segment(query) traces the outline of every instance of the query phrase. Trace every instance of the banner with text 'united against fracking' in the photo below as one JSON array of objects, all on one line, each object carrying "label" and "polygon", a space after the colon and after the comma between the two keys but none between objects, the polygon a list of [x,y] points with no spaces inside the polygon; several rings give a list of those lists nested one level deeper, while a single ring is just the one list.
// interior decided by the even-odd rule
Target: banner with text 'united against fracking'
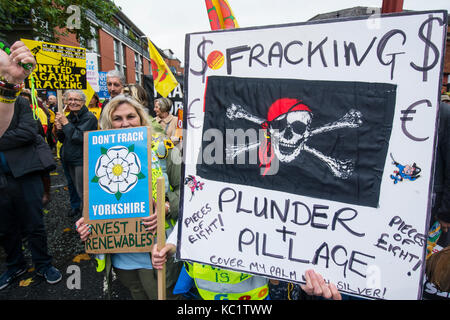
[{"label": "banner with text 'united against fracking'", "polygon": [[[86,71],[86,49],[82,48],[41,41],[21,39],[33,54],[36,60],[37,64],[33,72],[33,76],[35,80],[34,85],[36,89],[57,90],[66,90],[70,89],[83,90],[87,88]],[[26,85],[31,89],[31,82]]]}]

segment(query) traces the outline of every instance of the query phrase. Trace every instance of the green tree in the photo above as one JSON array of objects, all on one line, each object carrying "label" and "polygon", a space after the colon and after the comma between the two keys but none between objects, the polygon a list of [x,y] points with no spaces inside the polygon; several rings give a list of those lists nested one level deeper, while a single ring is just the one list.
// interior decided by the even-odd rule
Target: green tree
[{"label": "green tree", "polygon": [[60,35],[65,35],[70,32],[76,35],[82,46],[86,46],[88,40],[92,39],[96,36],[91,32],[91,26],[94,26],[87,17],[87,9],[96,15],[96,19],[108,24],[113,25],[113,15],[119,10],[113,2],[114,1],[102,0],[0,0],[0,36],[5,36],[5,33],[13,31],[19,24],[29,26],[32,37],[36,37],[41,40],[57,43]]}]

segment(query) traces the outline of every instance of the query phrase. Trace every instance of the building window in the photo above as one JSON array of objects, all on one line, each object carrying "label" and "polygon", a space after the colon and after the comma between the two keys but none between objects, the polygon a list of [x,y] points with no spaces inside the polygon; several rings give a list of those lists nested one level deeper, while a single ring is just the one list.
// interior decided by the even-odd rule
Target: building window
[{"label": "building window", "polygon": [[121,52],[121,45],[119,41],[118,40],[114,40],[114,59],[116,64],[120,64]]},{"label": "building window", "polygon": [[120,41],[115,39],[114,42],[114,51],[115,69],[121,72],[126,76],[126,62],[125,51],[126,53],[125,47]]},{"label": "building window", "polygon": [[137,53],[135,53],[135,68],[137,71],[140,70],[140,63],[139,54]]},{"label": "building window", "polygon": [[143,70],[143,58],[140,54],[136,53],[135,54],[135,73],[136,83],[141,84],[142,80]]},{"label": "building window", "polygon": [[92,36],[93,34],[94,38],[88,41],[88,49],[90,52],[94,52],[98,54],[99,52],[98,34],[98,30],[94,27],[92,25],[90,29]]},{"label": "building window", "polygon": [[99,48],[98,31],[96,27],[91,26],[90,29],[91,34],[93,38],[89,40],[81,36],[80,37],[80,46],[85,47],[87,52],[93,52],[99,54]]},{"label": "building window", "polygon": [[137,72],[135,74],[135,81],[137,84],[141,84],[140,78],[141,80],[140,75],[140,74],[141,73]]},{"label": "building window", "polygon": [[126,47],[123,43],[122,45],[122,49],[121,54],[122,52],[122,56],[121,60],[122,64],[126,65]]},{"label": "building window", "polygon": [[122,45],[122,71],[126,78],[127,76],[126,67],[127,69],[126,62],[126,46],[124,45]]}]

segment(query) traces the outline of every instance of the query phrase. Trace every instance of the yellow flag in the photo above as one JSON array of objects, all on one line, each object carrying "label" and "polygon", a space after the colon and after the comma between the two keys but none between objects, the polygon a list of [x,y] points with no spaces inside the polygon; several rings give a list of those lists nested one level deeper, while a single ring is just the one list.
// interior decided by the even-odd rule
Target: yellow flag
[{"label": "yellow flag", "polygon": [[152,72],[154,84],[154,87],[159,94],[164,97],[167,97],[171,91],[175,89],[178,83],[174,76],[161,56],[149,38],[148,40],[148,44],[151,63]]},{"label": "yellow flag", "polygon": [[86,97],[86,100],[85,104],[88,108],[90,101],[95,93],[95,91],[89,83],[90,82],[86,81],[87,86],[85,90],[82,90]]}]

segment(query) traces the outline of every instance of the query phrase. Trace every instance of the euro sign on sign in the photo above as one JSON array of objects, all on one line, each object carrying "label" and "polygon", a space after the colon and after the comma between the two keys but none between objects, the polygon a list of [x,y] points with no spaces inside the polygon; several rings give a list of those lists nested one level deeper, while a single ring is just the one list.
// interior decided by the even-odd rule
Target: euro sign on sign
[{"label": "euro sign on sign", "polygon": [[[83,90],[87,88],[86,71],[86,50],[83,48],[63,45],[33,40],[21,39],[34,55],[37,65],[33,72],[33,76],[35,80],[35,89],[58,90],[65,90],[70,89]],[[28,80],[27,86],[31,88],[31,80]]]}]

